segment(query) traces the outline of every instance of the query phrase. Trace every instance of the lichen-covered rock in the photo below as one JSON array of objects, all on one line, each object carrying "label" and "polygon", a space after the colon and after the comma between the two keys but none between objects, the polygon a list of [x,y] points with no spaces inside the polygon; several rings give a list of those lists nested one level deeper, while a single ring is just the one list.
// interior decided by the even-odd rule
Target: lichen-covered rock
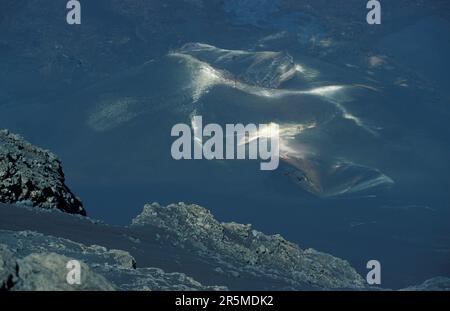
[{"label": "lichen-covered rock", "polygon": [[18,135],[12,134],[5,130],[0,130],[0,202],[7,203],[22,203],[49,209],[56,208],[67,213],[86,215],[85,211],[79,198],[76,197],[65,184],[65,179],[60,160],[55,155],[50,152],[34,146],[26,141]]},{"label": "lichen-covered rock", "polygon": [[350,265],[347,261],[311,249],[303,250],[293,243],[289,242],[279,235],[269,236],[253,229],[251,225],[245,225],[234,223],[219,223],[208,210],[198,205],[174,204],[165,207],[155,203],[145,205],[143,212],[133,220],[132,226],[151,226],[156,227],[166,233],[168,241],[178,247],[192,247],[201,255],[210,257],[234,267],[230,272],[233,275],[239,275],[239,270],[276,279],[292,284],[293,289],[309,284],[312,288],[327,289],[351,289],[364,288],[365,284],[362,278]]}]

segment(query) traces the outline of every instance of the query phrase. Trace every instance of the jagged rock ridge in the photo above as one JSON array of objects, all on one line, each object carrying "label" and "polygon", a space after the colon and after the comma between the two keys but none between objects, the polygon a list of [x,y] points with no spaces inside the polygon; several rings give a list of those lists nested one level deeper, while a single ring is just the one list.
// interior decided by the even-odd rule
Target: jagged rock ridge
[{"label": "jagged rock ridge", "polygon": [[264,276],[291,284],[292,289],[296,289],[308,287],[319,289],[345,288],[350,289],[364,288],[365,284],[363,279],[350,265],[347,261],[310,249],[302,250],[295,244],[289,242],[279,235],[269,236],[253,229],[251,225],[244,225],[236,223],[219,223],[207,209],[197,205],[189,205],[182,203],[164,206],[155,203],[145,205],[143,212],[133,220],[132,226],[152,226],[161,230],[167,234],[159,237],[178,247],[192,247],[202,256],[208,257],[221,263],[234,266],[235,271],[247,272],[255,275]]}]

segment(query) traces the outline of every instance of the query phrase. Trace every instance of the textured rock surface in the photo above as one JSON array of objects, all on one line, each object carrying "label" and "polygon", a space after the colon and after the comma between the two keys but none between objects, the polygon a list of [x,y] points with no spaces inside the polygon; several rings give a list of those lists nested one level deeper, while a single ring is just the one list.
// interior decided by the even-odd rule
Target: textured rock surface
[{"label": "textured rock surface", "polygon": [[402,290],[405,291],[450,291],[450,278],[444,277],[437,277],[430,279],[419,285],[408,287]]},{"label": "textured rock surface", "polygon": [[[225,286],[206,286],[183,273],[174,272],[168,273],[162,270],[162,269],[150,267],[151,268],[140,268],[133,270],[123,270],[125,269],[116,270],[112,273],[105,271],[102,272],[110,277],[109,279],[120,285],[120,290],[135,291],[225,291],[229,289]],[[104,266],[102,270],[106,270]]]},{"label": "textured rock surface", "polygon": [[10,249],[5,245],[0,245],[0,279],[1,289],[7,290],[32,291],[49,291],[62,290],[66,291],[81,290],[97,290],[108,291],[116,289],[113,285],[102,276],[94,272],[85,264],[81,262],[81,285],[69,285],[66,280],[67,272],[66,265],[72,259],[55,253],[33,253],[21,259],[17,258],[17,254]]},{"label": "textured rock surface", "polygon": [[[323,289],[342,288],[351,289],[364,288],[365,284],[363,279],[350,265],[347,261],[311,249],[303,250],[296,245],[287,241],[279,235],[269,236],[255,230],[251,226],[234,223],[219,223],[208,210],[197,205],[187,205],[183,203],[164,206],[155,203],[145,205],[143,212],[133,220],[133,226],[151,226],[156,227],[167,234],[159,237],[177,247],[192,247],[200,256],[204,256],[216,261],[222,265],[234,266],[229,272],[237,277],[243,272],[266,276],[275,279],[290,283],[293,288],[298,288],[301,284]],[[223,272],[223,268],[218,267],[218,273]]]},{"label": "textured rock surface", "polygon": [[[17,290],[141,290],[224,290],[228,288],[221,286],[204,286],[190,277],[182,273],[167,273],[157,268],[136,268],[136,261],[128,252],[121,250],[109,249],[96,245],[88,246],[65,239],[45,235],[29,231],[16,232],[12,231],[0,230],[0,282],[2,282],[2,288]],[[67,270],[65,265],[72,259],[81,261],[82,280],[81,285],[69,285],[66,281]]]},{"label": "textured rock surface", "polygon": [[[56,265],[66,264],[69,259],[75,259],[86,264],[92,273],[102,276],[117,290],[318,290],[343,289],[384,290],[381,288],[364,286],[363,281],[345,261],[313,250],[304,250],[278,236],[268,236],[253,229],[248,225],[218,223],[208,211],[198,206],[181,204],[164,207],[155,204],[147,206],[130,227],[116,227],[92,221],[88,218],[50,210],[36,209],[0,204],[0,288],[17,290],[44,287],[42,278],[53,279],[55,275],[44,276]],[[450,279],[442,277],[427,280],[422,284],[402,289],[407,291],[440,290],[449,290]],[[42,275],[30,275],[21,264],[38,272]],[[51,258],[63,256],[64,261]],[[64,289],[65,283],[58,289]]]},{"label": "textured rock surface", "polygon": [[60,291],[93,290],[110,291],[115,290],[114,286],[102,276],[94,272],[84,263],[80,261],[81,269],[81,284],[77,285],[70,285],[66,280],[69,270],[65,267],[71,258],[54,253],[33,253],[26,257],[18,260],[19,269],[18,270],[18,283],[14,285],[13,290],[26,291]]},{"label": "textured rock surface", "polygon": [[3,129],[0,133],[0,202],[9,203],[18,203],[28,204],[48,209],[56,208],[65,212],[76,214],[87,215],[80,200],[75,196],[65,184],[65,179],[60,160],[52,153],[32,145],[19,136],[12,134]]},{"label": "textured rock surface", "polygon": [[0,244],[0,290],[7,290],[11,288],[17,280],[17,264],[15,259],[11,251],[4,245]]}]

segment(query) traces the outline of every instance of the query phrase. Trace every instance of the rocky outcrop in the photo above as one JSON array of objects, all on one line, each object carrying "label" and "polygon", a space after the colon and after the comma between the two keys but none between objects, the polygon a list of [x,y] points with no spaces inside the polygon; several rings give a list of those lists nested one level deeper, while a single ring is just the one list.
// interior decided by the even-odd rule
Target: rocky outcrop
[{"label": "rocky outcrop", "polygon": [[[96,245],[88,246],[65,239],[45,235],[30,231],[17,232],[4,230],[0,230],[0,283],[3,290],[100,290],[104,291],[117,290],[129,290],[133,291],[152,290],[182,290],[186,291],[199,290],[227,290],[225,286],[205,286],[183,273],[166,273],[162,269],[150,267],[137,268],[136,260],[126,251],[113,249],[109,250],[102,246]],[[81,285],[71,285],[67,283],[66,278],[69,271],[66,266],[69,261],[74,259],[79,261],[81,265]]]},{"label": "rocky outcrop", "polygon": [[[165,206],[155,204],[147,205],[130,227],[118,227],[89,221],[88,217],[78,217],[60,212],[29,208],[0,206],[0,290],[113,290],[168,290],[177,291],[208,290],[331,290],[335,289],[352,290],[386,290],[381,288],[366,286],[363,280],[346,261],[311,249],[304,250],[277,235],[269,236],[255,230],[250,226],[233,223],[220,223],[205,209],[200,206],[181,204]],[[67,275],[66,262],[76,259],[82,264],[82,271],[87,274],[82,281],[85,286],[69,286],[63,277]],[[427,281],[422,284],[401,289],[407,291],[450,290],[450,278],[438,277]],[[10,221],[15,222],[19,217],[32,220],[34,224],[41,224],[40,228],[45,234],[18,228],[6,230]],[[59,237],[70,222],[72,234]],[[49,219],[52,225],[48,227]]]},{"label": "rocky outcrop", "polygon": [[310,249],[303,250],[293,243],[289,242],[279,235],[270,236],[253,229],[251,225],[245,225],[234,223],[219,223],[209,211],[199,205],[189,205],[182,203],[165,206],[154,203],[145,205],[143,212],[133,220],[132,226],[136,227],[143,226],[157,227],[162,233],[159,238],[165,243],[170,243],[177,247],[184,248],[191,248],[201,256],[217,262],[220,267],[216,270],[225,274],[224,267],[233,275],[237,276],[241,273],[249,273],[259,276],[263,276],[291,284],[292,289],[304,288],[321,289],[356,289],[365,287],[364,280],[350,265],[347,261]]},{"label": "rocky outcrop", "polygon": [[47,209],[55,208],[68,213],[86,215],[85,211],[80,200],[75,196],[65,184],[65,179],[60,160],[55,155],[50,152],[34,146],[19,136],[9,133],[6,129],[0,132],[0,202],[7,203],[21,203],[36,206]]}]

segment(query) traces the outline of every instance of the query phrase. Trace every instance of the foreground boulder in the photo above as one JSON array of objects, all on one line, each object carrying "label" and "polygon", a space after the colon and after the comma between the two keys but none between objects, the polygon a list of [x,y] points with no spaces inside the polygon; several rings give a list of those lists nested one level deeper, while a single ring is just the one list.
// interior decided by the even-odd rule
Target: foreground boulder
[{"label": "foreground boulder", "polygon": [[79,285],[71,285],[66,280],[68,271],[66,265],[71,259],[61,255],[53,253],[34,253],[18,261],[19,266],[18,273],[18,281],[12,290],[29,291],[60,291],[89,290],[111,291],[116,289],[113,285],[102,276],[94,272],[85,264],[81,261],[81,281]]},{"label": "foreground boulder", "polygon": [[40,252],[42,253],[33,253],[25,257],[20,259],[5,245],[0,244],[0,290],[29,291],[57,291],[94,290],[107,291],[116,290],[114,286],[102,276],[94,272],[85,264],[81,262],[81,285],[70,285],[66,280],[68,271],[65,266],[72,259],[55,253]]},{"label": "foreground boulder", "polygon": [[55,155],[50,152],[34,146],[19,136],[9,133],[6,129],[0,132],[0,202],[7,203],[19,203],[36,206],[47,209],[51,209],[55,208],[68,213],[86,215],[86,212],[82,205],[82,203],[70,190],[65,184],[65,179],[60,160]]}]

